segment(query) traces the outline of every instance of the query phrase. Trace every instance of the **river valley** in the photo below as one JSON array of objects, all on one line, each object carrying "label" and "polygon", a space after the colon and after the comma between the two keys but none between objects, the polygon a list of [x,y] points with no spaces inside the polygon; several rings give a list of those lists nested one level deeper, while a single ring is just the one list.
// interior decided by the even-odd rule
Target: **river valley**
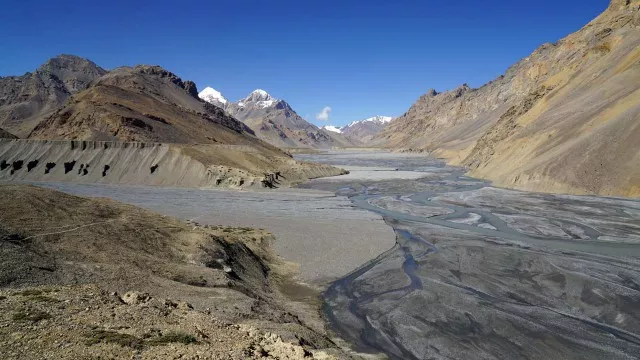
[{"label": "river valley", "polygon": [[102,196],[148,208],[160,213],[209,224],[262,227],[276,234],[275,250],[285,259],[300,264],[301,280],[324,291],[324,314],[332,329],[360,352],[383,353],[392,359],[635,359],[640,352],[640,201],[629,199],[541,194],[494,188],[486,182],[464,176],[464,170],[421,155],[355,151],[297,155],[298,159],[340,166],[350,170],[350,175],[312,180],[296,189],[279,189],[269,192],[234,192],[186,189],[67,184],[39,184],[83,196]]},{"label": "river valley", "polygon": [[380,214],[395,231],[397,243],[393,248],[330,286],[325,293],[325,315],[333,327],[362,351],[383,352],[393,359],[633,359],[640,353],[640,202],[626,199],[540,194],[494,188],[485,182],[463,176],[462,169],[446,166],[440,161],[422,157],[372,153],[331,153],[301,156],[305,160],[322,162],[334,165],[371,166],[423,173],[420,179],[372,181],[352,173],[353,180],[345,181],[338,178],[316,179],[303,187],[328,190],[350,197],[355,206]]}]

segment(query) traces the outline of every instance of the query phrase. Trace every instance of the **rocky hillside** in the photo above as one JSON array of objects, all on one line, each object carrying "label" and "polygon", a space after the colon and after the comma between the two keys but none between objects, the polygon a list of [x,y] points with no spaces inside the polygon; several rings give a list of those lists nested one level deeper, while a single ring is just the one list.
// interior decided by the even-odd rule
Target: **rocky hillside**
[{"label": "rocky hillside", "polygon": [[376,116],[362,120],[354,121],[347,125],[342,127],[328,126],[321,127],[326,130],[341,134],[356,144],[367,144],[387,126],[393,119],[392,117],[384,116]]},{"label": "rocky hillside", "polygon": [[640,0],[613,0],[605,12],[581,29],[554,44],[544,44],[533,53],[508,69],[504,75],[478,89],[463,85],[453,90],[442,93],[431,90],[420,98],[406,113],[391,124],[374,141],[396,149],[426,150],[453,163],[470,167],[471,175],[493,180],[496,185],[530,190],[629,196],[640,196]]},{"label": "rocky hillside", "polygon": [[236,102],[230,102],[218,91],[208,87],[198,94],[204,100],[214,105],[221,107],[231,115],[244,123],[252,129],[258,137],[276,146],[284,148],[309,147],[314,148],[329,148],[333,146],[347,146],[351,145],[350,141],[340,135],[319,128],[299,116],[285,100],[277,99],[273,97],[265,91],[260,89],[255,90],[246,97]]},{"label": "rocky hillside", "polygon": [[0,308],[0,353],[3,359],[39,359],[45,358],[66,359],[91,358],[132,358],[147,359],[170,358],[243,359],[266,358],[286,359],[317,358],[325,359],[346,358],[326,335],[317,312],[309,305],[290,301],[279,292],[278,285],[291,286],[292,268],[271,252],[272,235],[261,230],[200,226],[106,199],[90,199],[25,185],[2,185],[0,189]]},{"label": "rocky hillside", "polygon": [[178,143],[213,143],[270,147],[256,140],[250,129],[227,114],[219,108],[208,104],[198,98],[195,84],[190,81],[184,81],[172,73],[158,66],[139,65],[135,67],[124,67],[116,69],[96,80],[92,86],[76,95],[35,128],[28,138],[32,139],[126,141]]},{"label": "rocky hillside", "polygon": [[60,106],[72,95],[87,88],[90,83],[106,73],[106,71],[90,61],[73,55],[60,55],[49,60],[32,73],[27,73],[21,76],[0,77],[0,127],[20,137],[26,137],[38,123],[53,112]]}]

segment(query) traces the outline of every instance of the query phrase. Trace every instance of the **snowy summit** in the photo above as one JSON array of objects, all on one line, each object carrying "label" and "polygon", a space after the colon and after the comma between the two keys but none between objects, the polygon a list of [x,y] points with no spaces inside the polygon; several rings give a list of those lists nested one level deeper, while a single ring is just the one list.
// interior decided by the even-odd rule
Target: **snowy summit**
[{"label": "snowy summit", "polygon": [[393,120],[393,117],[383,116],[376,116],[362,120],[354,121],[349,124],[348,127],[351,127],[357,124],[368,122],[375,122],[381,124],[385,124]]},{"label": "snowy summit", "polygon": [[342,133],[342,129],[341,128],[330,125],[326,125],[328,126],[323,126],[322,129],[333,132],[338,133]]},{"label": "snowy summit", "polygon": [[248,104],[254,104],[260,108],[265,108],[273,106],[278,100],[274,98],[269,94],[265,91],[261,89],[256,89],[250,93],[247,97],[237,102],[238,106],[244,107]]},{"label": "snowy summit", "polygon": [[218,91],[211,87],[206,87],[198,94],[199,98],[210,103],[215,103],[217,102],[223,104],[227,104],[228,100]]}]

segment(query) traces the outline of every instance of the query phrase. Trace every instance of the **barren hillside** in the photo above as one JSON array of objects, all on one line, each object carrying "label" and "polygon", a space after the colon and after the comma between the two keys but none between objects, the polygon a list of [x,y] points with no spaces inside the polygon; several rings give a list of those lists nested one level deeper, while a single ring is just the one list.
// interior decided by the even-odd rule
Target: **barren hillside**
[{"label": "barren hillside", "polygon": [[90,61],[73,55],[60,55],[49,60],[32,73],[27,73],[21,76],[0,77],[0,127],[20,137],[26,137],[36,125],[59,107],[72,95],[88,87],[90,83],[106,73],[106,71]]},{"label": "barren hillside", "polygon": [[493,180],[496,185],[528,190],[630,196],[640,196],[640,0],[613,0],[605,12],[577,32],[553,44],[544,44],[532,54],[513,66],[503,76],[476,90],[464,85],[452,91],[441,93],[431,90],[423,96],[403,115],[386,128],[376,139],[379,144],[396,149],[426,150],[453,163],[469,167],[471,175]]}]

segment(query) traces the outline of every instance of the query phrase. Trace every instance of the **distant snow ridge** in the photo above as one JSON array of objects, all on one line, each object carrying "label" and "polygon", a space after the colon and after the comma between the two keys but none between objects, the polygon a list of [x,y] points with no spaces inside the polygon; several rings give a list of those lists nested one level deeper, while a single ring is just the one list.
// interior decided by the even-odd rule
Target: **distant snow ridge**
[{"label": "distant snow ridge", "polygon": [[217,102],[225,105],[229,102],[228,101],[220,92],[211,87],[206,87],[198,94],[199,98],[210,103],[214,103],[215,104]]},{"label": "distant snow ridge", "polygon": [[342,133],[342,129],[341,128],[330,125],[326,125],[328,126],[323,126],[322,129],[333,132],[338,133]]},{"label": "distant snow ridge", "polygon": [[368,122],[376,122],[381,124],[385,124],[393,120],[393,117],[383,116],[376,116],[362,120],[354,121],[349,124],[348,127],[351,127],[357,124]]}]

